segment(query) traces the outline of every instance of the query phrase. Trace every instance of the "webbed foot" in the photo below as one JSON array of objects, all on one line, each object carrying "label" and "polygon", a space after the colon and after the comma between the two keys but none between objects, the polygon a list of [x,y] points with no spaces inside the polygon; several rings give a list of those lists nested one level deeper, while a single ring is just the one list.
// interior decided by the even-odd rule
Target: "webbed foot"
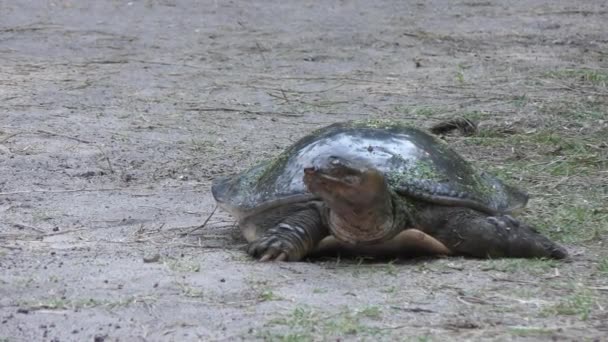
[{"label": "webbed foot", "polygon": [[[321,240],[329,234],[328,230],[322,222],[318,206],[312,205],[286,216],[281,222],[268,229],[260,229],[256,239],[250,243],[247,250],[250,255],[262,261],[297,261],[303,259],[318,245]],[[262,223],[260,227],[265,226]]]},{"label": "webbed foot", "polygon": [[302,259],[306,253],[307,249],[304,239],[306,234],[302,228],[292,226],[285,224],[279,224],[278,226],[267,230],[263,236],[249,244],[247,252],[255,258],[259,258],[259,261],[297,261]]}]

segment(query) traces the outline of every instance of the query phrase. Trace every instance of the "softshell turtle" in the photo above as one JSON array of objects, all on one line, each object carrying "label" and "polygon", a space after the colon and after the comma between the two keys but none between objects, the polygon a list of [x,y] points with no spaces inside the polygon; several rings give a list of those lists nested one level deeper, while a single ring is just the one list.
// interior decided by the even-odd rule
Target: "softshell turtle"
[{"label": "softshell turtle", "polygon": [[352,251],[387,251],[399,253],[415,247],[432,254],[448,254],[481,257],[539,257],[566,258],[566,250],[508,214],[526,205],[528,197],[525,193],[474,167],[439,139],[407,124],[391,121],[356,121],[330,125],[302,138],[273,160],[263,162],[239,174],[214,180],[211,191],[219,205],[238,219],[240,227],[249,244],[247,253],[261,260],[299,260],[326,246],[342,247]]}]

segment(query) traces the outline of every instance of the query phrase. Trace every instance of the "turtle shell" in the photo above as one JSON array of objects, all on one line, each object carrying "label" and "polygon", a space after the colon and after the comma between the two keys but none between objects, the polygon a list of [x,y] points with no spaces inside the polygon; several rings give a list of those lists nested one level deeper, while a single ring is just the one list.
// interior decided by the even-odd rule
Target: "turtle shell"
[{"label": "turtle shell", "polygon": [[486,206],[500,212],[508,212],[526,205],[527,199],[526,194],[489,174],[476,168],[447,146],[444,142],[421,130],[400,122],[371,120],[339,123],[322,128],[299,140],[273,160],[265,161],[237,175],[215,180],[212,187],[213,196],[222,207],[241,217],[281,205],[312,200],[316,197],[309,192],[303,182],[304,168],[318,165],[321,160],[333,156],[364,162],[368,166],[372,166],[384,173],[390,186],[394,187],[423,180],[440,184],[442,189],[459,193],[467,193]]}]

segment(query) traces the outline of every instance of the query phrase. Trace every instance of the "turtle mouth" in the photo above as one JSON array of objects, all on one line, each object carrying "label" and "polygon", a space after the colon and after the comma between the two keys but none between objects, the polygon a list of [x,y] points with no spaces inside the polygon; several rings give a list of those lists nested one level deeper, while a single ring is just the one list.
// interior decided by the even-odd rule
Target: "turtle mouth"
[{"label": "turtle mouth", "polygon": [[361,169],[353,166],[350,162],[337,157],[330,157],[320,166],[313,166],[304,168],[305,179],[310,180],[316,179],[318,181],[325,184],[328,183],[336,185],[340,185],[350,187],[356,187],[361,185],[365,173],[365,169]]},{"label": "turtle mouth", "polygon": [[360,178],[356,176],[337,174],[321,169],[312,167],[304,169],[304,181],[309,191],[330,202],[339,201],[349,205],[355,204],[351,201],[358,196],[356,195],[362,192],[362,182]]},{"label": "turtle mouth", "polygon": [[345,176],[341,175],[336,175],[330,171],[325,170],[321,168],[315,167],[309,167],[304,169],[305,177],[310,178],[317,178],[321,180],[328,181],[332,183],[348,184],[351,185],[352,183],[352,177]]},{"label": "turtle mouth", "polygon": [[352,161],[336,156],[331,156],[324,159],[312,166],[304,168],[304,182],[310,192],[319,196],[330,203],[334,203],[339,202],[343,204],[351,206],[358,202],[366,202],[366,198],[370,196],[374,192],[373,185],[369,183],[370,170],[365,165],[360,163],[356,160]]}]

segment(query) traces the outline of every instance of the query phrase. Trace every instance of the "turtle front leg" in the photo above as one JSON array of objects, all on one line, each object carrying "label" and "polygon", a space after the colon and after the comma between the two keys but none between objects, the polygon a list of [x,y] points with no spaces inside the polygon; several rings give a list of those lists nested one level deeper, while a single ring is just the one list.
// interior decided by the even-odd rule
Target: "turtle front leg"
[{"label": "turtle front leg", "polygon": [[319,243],[319,242],[329,234],[327,228],[323,223],[318,208],[314,207],[310,207],[291,214],[283,219],[276,225],[262,232],[259,238],[250,243],[247,250],[250,255],[262,261],[296,261],[300,260],[310,253]]},{"label": "turtle front leg", "polygon": [[562,259],[568,257],[568,252],[561,246],[542,235],[533,228],[519,221],[508,215],[502,215],[490,216],[468,208],[452,208],[433,206],[422,211],[418,221],[425,227],[425,231],[443,243],[455,254],[466,255],[476,257],[483,257],[548,258]]}]

